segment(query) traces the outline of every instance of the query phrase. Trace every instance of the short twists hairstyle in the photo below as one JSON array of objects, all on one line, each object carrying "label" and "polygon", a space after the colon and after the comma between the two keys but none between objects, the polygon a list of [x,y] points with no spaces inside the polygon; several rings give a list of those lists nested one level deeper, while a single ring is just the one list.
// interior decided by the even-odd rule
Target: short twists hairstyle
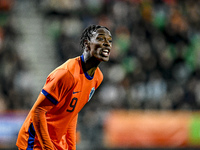
[{"label": "short twists hairstyle", "polygon": [[108,30],[109,32],[110,30],[106,27],[98,25],[90,25],[89,27],[85,28],[81,36],[80,41],[80,45],[83,50],[85,45],[84,46],[84,42],[87,40],[91,41],[90,40],[90,38],[94,35],[92,33],[97,31],[97,29],[102,28],[104,28]]}]

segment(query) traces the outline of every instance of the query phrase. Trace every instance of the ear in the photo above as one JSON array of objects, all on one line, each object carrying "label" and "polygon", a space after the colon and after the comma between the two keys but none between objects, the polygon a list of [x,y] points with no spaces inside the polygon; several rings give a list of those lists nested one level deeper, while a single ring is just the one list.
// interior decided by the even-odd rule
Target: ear
[{"label": "ear", "polygon": [[86,50],[90,50],[89,44],[89,40],[85,40],[84,42],[84,46]]}]

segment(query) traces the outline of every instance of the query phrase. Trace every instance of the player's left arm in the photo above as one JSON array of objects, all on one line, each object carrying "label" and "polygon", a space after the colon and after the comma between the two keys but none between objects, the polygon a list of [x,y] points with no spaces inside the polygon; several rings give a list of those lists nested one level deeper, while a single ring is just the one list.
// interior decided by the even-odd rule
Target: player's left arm
[{"label": "player's left arm", "polygon": [[77,114],[70,123],[67,131],[66,139],[68,146],[68,150],[76,150],[76,132],[77,124],[78,114]]}]

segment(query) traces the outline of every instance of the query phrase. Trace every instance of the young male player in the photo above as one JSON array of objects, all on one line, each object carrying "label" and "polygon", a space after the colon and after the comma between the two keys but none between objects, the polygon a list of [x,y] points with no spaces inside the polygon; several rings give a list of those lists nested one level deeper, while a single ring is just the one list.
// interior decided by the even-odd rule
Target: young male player
[{"label": "young male player", "polygon": [[109,60],[110,51],[112,46],[112,39],[110,31],[105,27],[97,25],[92,25],[85,29],[81,36],[81,40],[80,44],[83,50],[83,54],[78,57],[70,59],[50,73],[43,88],[20,130],[16,144],[20,150],[63,150],[76,150],[76,129],[78,114],[83,107],[91,98],[95,91],[101,83],[103,79],[103,75],[98,66],[100,62]]}]

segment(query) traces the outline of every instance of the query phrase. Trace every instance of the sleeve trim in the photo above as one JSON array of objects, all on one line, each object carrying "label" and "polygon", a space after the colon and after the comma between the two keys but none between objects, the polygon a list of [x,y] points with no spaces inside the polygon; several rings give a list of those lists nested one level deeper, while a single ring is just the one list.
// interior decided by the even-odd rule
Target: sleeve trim
[{"label": "sleeve trim", "polygon": [[41,92],[45,97],[46,95],[46,98],[52,102],[52,103],[56,105],[58,102],[57,100],[46,91],[45,91],[43,88]]}]

